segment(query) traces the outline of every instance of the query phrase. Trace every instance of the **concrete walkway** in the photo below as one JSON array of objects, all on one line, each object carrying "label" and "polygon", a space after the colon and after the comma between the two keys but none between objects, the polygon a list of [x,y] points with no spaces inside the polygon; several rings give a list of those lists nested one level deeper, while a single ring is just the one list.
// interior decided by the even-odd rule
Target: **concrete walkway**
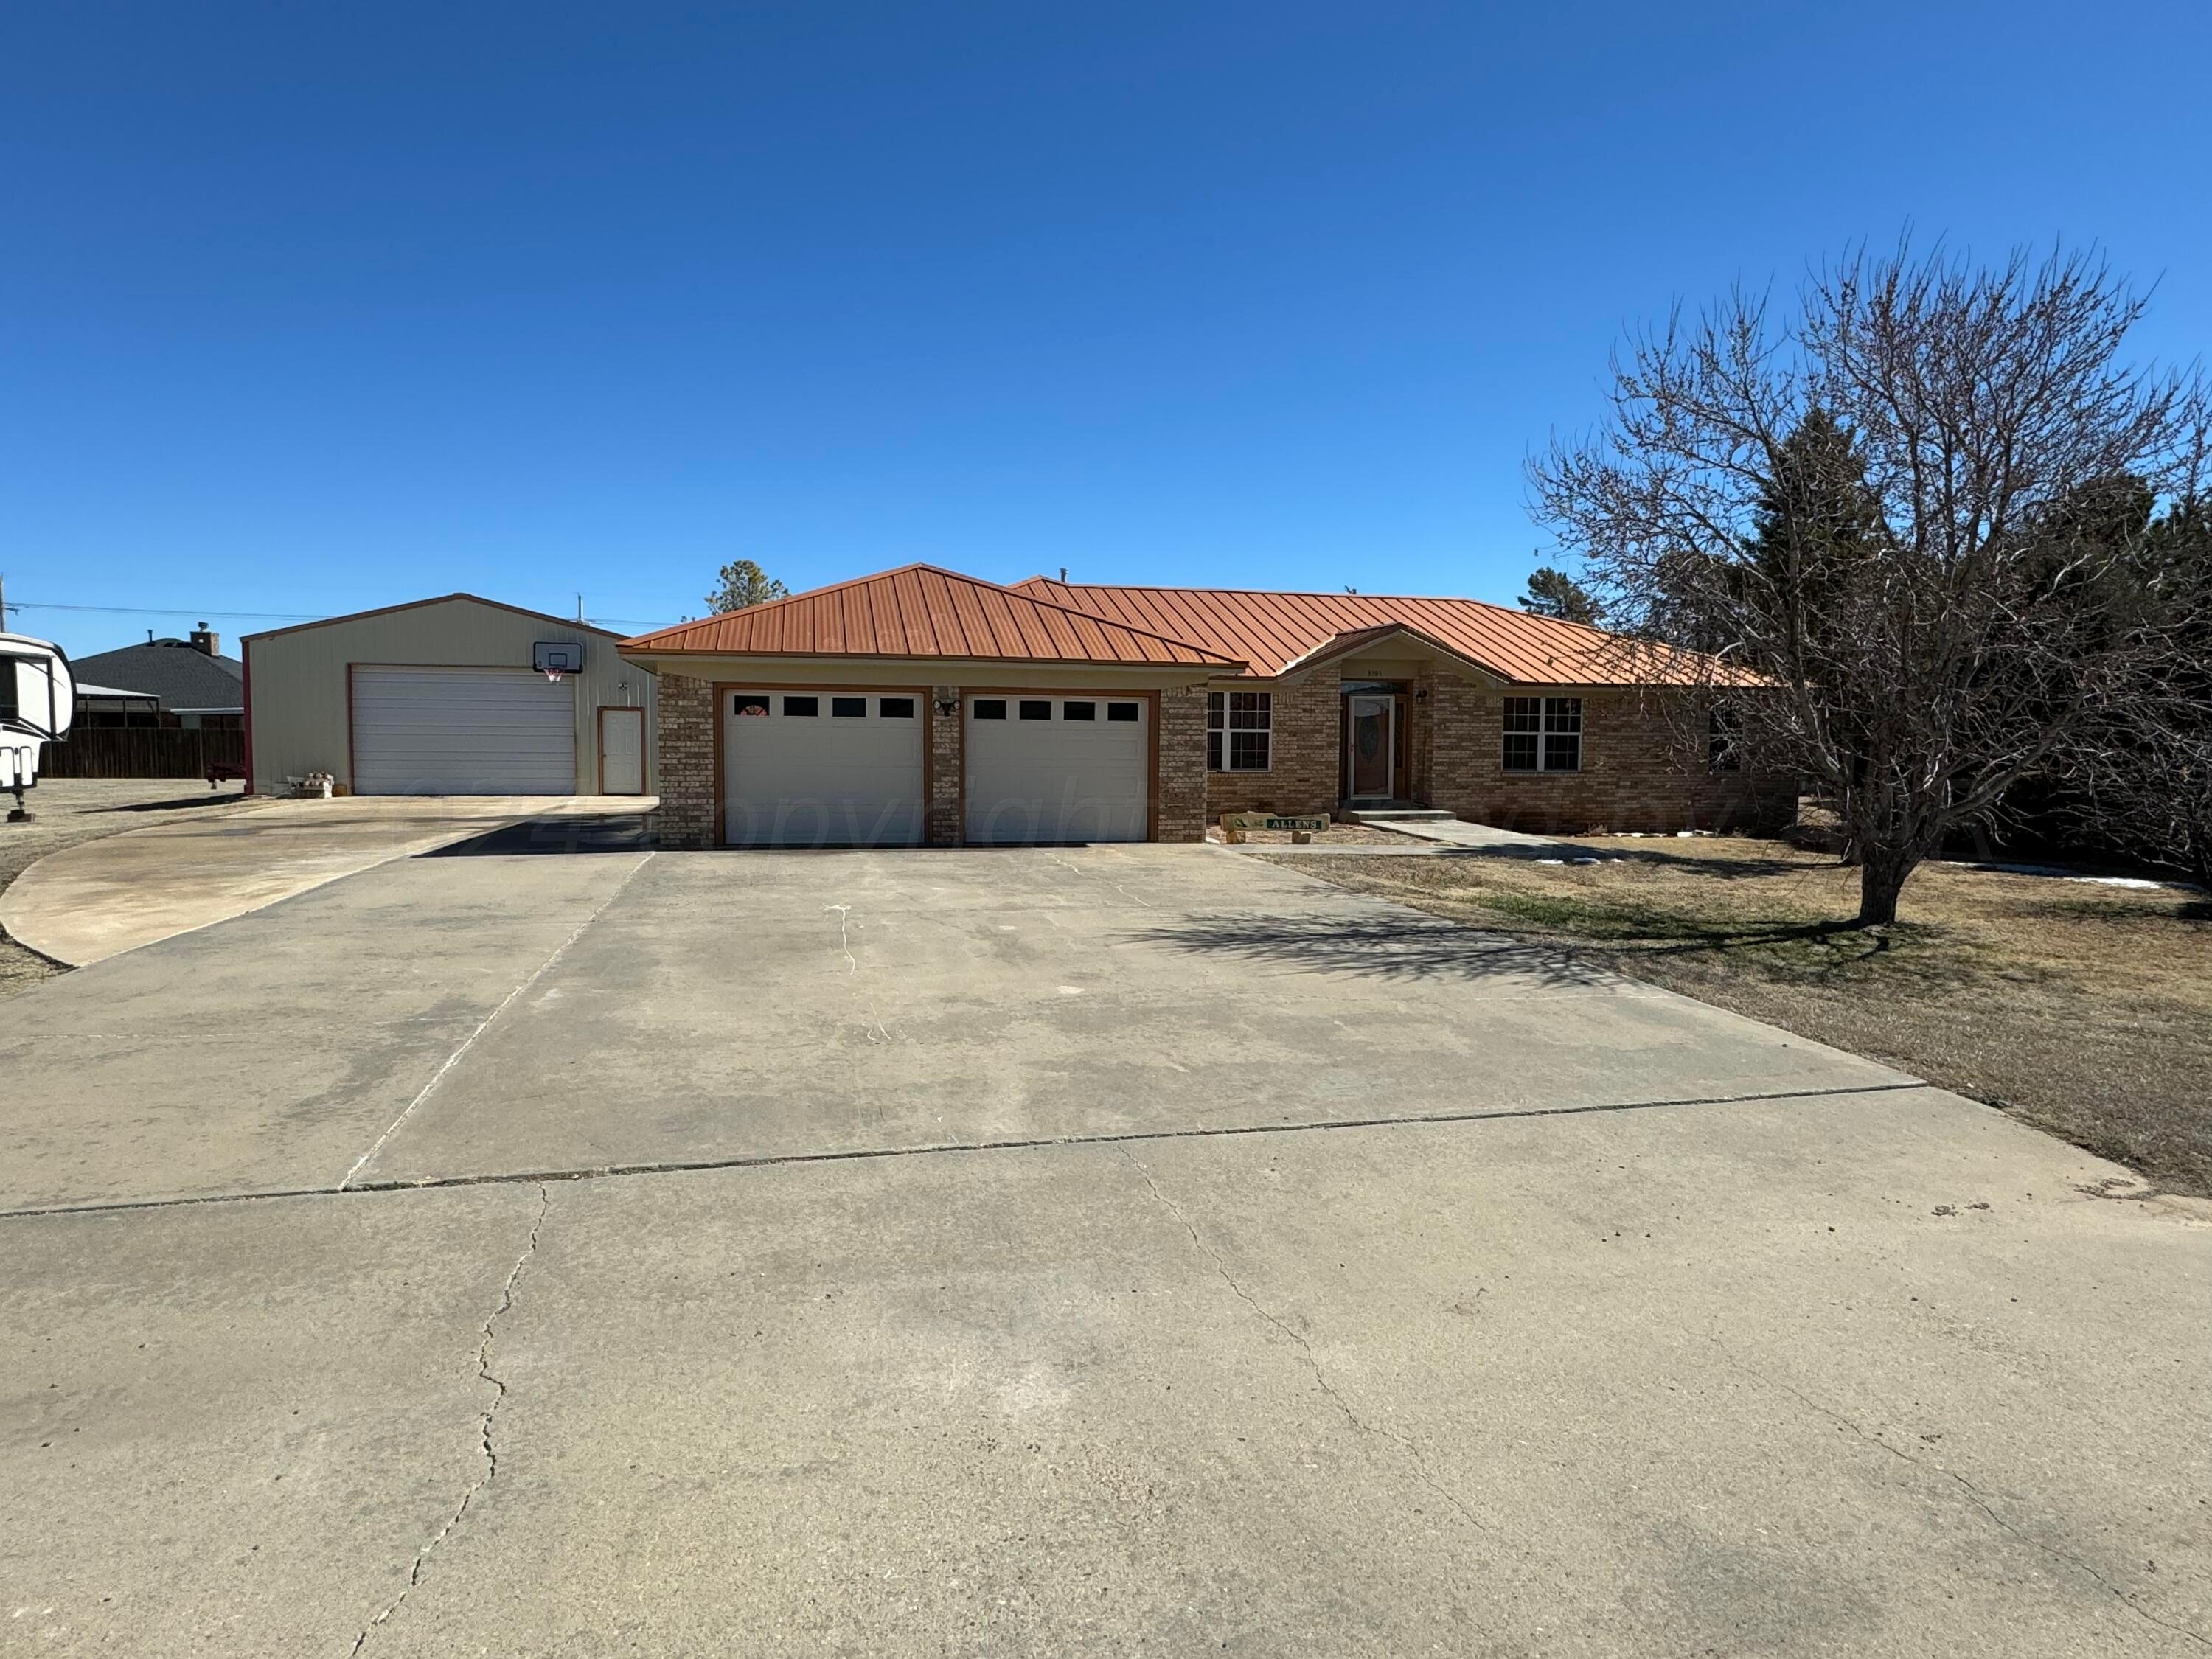
[{"label": "concrete walkway", "polygon": [[1591,849],[1588,846],[1457,819],[1364,817],[1358,822],[1408,838],[1406,845],[1387,843],[1283,845],[1244,845],[1233,850],[1246,854],[1310,856],[1376,856],[1435,855],[1450,850],[1487,853],[1532,859],[1591,860]]},{"label": "concrete walkway", "polygon": [[244,914],[395,859],[416,855],[532,818],[647,811],[659,804],[653,797],[357,797],[325,800],[273,800],[208,820],[171,822],[64,848],[32,864],[0,896],[0,925],[16,942],[68,966],[81,967],[163,939]]},{"label": "concrete walkway", "polygon": [[1565,844],[1548,838],[1458,819],[1409,819],[1389,822],[1382,826],[1397,833],[1444,846],[1499,852],[1532,857],[1586,854],[1587,848]]}]

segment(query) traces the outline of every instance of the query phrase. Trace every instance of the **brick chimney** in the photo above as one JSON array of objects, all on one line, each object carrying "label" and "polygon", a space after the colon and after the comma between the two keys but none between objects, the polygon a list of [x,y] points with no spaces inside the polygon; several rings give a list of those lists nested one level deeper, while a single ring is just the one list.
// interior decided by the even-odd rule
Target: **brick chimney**
[{"label": "brick chimney", "polygon": [[209,629],[207,623],[203,620],[189,636],[191,645],[204,654],[213,656],[220,653],[220,635]]}]

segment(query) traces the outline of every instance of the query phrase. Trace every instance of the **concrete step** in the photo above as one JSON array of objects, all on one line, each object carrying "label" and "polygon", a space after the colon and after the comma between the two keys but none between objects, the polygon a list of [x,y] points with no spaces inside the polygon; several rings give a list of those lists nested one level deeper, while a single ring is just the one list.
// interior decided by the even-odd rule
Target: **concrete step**
[{"label": "concrete step", "polygon": [[1385,826],[1408,822],[1449,822],[1455,819],[1455,814],[1446,811],[1414,808],[1346,808],[1339,815],[1350,823]]}]

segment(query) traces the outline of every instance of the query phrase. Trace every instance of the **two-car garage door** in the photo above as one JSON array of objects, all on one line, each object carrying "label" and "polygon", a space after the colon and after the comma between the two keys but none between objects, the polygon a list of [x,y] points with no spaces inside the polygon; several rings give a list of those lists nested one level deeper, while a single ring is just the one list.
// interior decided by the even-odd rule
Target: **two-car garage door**
[{"label": "two-car garage door", "polygon": [[355,665],[351,670],[352,787],[357,794],[570,794],[575,789],[575,686],[572,682],[550,683],[536,672],[518,669]]},{"label": "two-car garage door", "polygon": [[[825,688],[817,691],[761,690],[723,693],[724,840],[730,845],[797,847],[915,845],[925,839],[929,706],[915,693]],[[1149,703],[1139,697],[1009,695],[963,699],[964,838],[970,845],[1145,840],[1149,836]]]}]

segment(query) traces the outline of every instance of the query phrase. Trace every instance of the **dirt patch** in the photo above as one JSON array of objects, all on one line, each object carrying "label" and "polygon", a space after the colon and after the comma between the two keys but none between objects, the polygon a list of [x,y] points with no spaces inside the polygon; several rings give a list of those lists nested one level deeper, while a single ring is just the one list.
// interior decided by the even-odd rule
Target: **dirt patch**
[{"label": "dirt patch", "polygon": [[1908,883],[1897,927],[1868,934],[1846,925],[1856,909],[1856,875],[1826,855],[1774,841],[1591,838],[1572,843],[1601,862],[1549,864],[1491,854],[1422,860],[1303,860],[1299,871],[1484,928],[1566,944],[1635,976],[1888,1064],[1997,1106],[2091,1151],[2136,1168],[2169,1191],[2212,1194],[2212,898],[2175,888],[2135,889],[1942,865],[1924,866]]},{"label": "dirt patch", "polygon": [[[228,783],[213,789],[192,779],[128,780],[47,779],[27,793],[26,805],[35,816],[31,824],[0,823],[0,892],[34,861],[64,847],[184,817],[228,812],[252,804],[243,795],[241,784]],[[27,988],[66,969],[14,942],[0,929],[0,997]],[[12,806],[12,795],[0,798]]]}]

